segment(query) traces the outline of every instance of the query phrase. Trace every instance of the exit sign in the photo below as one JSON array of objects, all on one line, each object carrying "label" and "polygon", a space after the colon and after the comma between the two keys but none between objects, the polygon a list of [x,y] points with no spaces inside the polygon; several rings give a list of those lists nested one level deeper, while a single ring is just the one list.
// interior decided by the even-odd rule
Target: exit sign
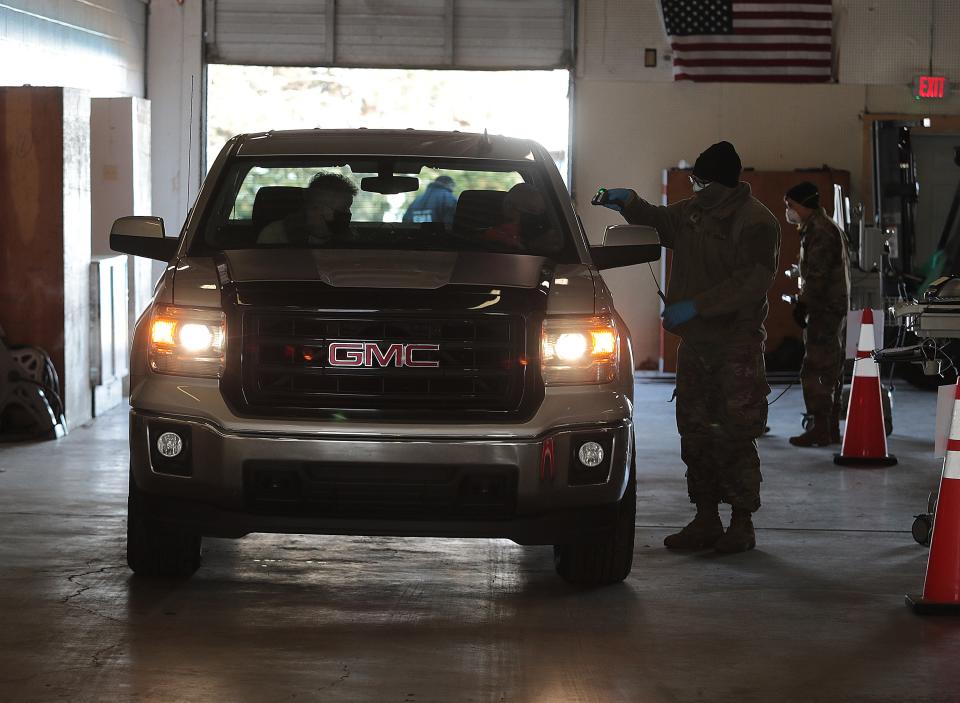
[{"label": "exit sign", "polygon": [[914,83],[914,95],[917,100],[924,99],[942,99],[946,97],[947,85],[946,77],[940,76],[919,76]]}]

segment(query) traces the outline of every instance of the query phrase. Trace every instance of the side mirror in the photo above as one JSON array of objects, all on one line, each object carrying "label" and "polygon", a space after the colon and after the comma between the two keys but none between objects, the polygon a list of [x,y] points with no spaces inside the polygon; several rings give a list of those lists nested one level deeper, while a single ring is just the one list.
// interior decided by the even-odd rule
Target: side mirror
[{"label": "side mirror", "polygon": [[661,259],[661,246],[658,234],[654,228],[640,225],[612,225],[605,230],[603,246],[590,246],[591,256],[596,267],[601,270],[652,262]]},{"label": "side mirror", "polygon": [[111,228],[110,247],[115,251],[165,262],[169,262],[175,255],[180,240],[166,237],[162,217],[129,216],[117,219]]}]

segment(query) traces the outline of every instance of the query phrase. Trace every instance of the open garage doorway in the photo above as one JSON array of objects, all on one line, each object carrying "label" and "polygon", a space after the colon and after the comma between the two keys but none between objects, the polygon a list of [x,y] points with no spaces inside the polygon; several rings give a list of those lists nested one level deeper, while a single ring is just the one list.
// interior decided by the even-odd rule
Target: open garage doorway
[{"label": "open garage doorway", "polygon": [[206,151],[208,164],[233,134],[274,129],[327,128],[356,128],[457,130],[535,139],[550,152],[566,180],[569,172],[570,107],[569,98],[570,75],[568,70],[475,71],[275,67],[210,64],[207,76]]}]

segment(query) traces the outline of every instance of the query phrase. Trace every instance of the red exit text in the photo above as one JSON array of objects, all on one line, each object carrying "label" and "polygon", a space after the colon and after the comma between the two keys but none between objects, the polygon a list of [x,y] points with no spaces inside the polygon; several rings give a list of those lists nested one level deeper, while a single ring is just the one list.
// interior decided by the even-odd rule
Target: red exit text
[{"label": "red exit text", "polygon": [[917,92],[917,96],[923,98],[945,98],[946,81],[945,77],[929,76],[920,76],[918,80]]}]

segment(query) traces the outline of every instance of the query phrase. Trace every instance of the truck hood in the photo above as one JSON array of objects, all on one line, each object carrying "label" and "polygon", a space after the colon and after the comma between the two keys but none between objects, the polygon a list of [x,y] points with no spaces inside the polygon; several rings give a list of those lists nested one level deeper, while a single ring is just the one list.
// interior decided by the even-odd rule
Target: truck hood
[{"label": "truck hood", "polygon": [[544,279],[545,259],[541,257],[479,252],[380,251],[322,250],[238,250],[225,253],[230,277],[234,282],[241,283],[272,281],[313,281],[340,288],[436,289],[450,284],[469,285],[490,285],[503,287],[536,288]]},{"label": "truck hood", "polygon": [[228,282],[243,285],[321,283],[334,288],[346,289],[431,291],[448,286],[465,286],[530,290],[540,289],[547,297],[546,301],[549,314],[594,314],[596,296],[594,275],[588,267],[580,264],[557,264],[542,257],[481,252],[440,252],[316,250],[239,250],[225,252],[219,262],[207,257],[183,258],[176,267],[173,298],[178,306],[220,307],[222,285]]}]

